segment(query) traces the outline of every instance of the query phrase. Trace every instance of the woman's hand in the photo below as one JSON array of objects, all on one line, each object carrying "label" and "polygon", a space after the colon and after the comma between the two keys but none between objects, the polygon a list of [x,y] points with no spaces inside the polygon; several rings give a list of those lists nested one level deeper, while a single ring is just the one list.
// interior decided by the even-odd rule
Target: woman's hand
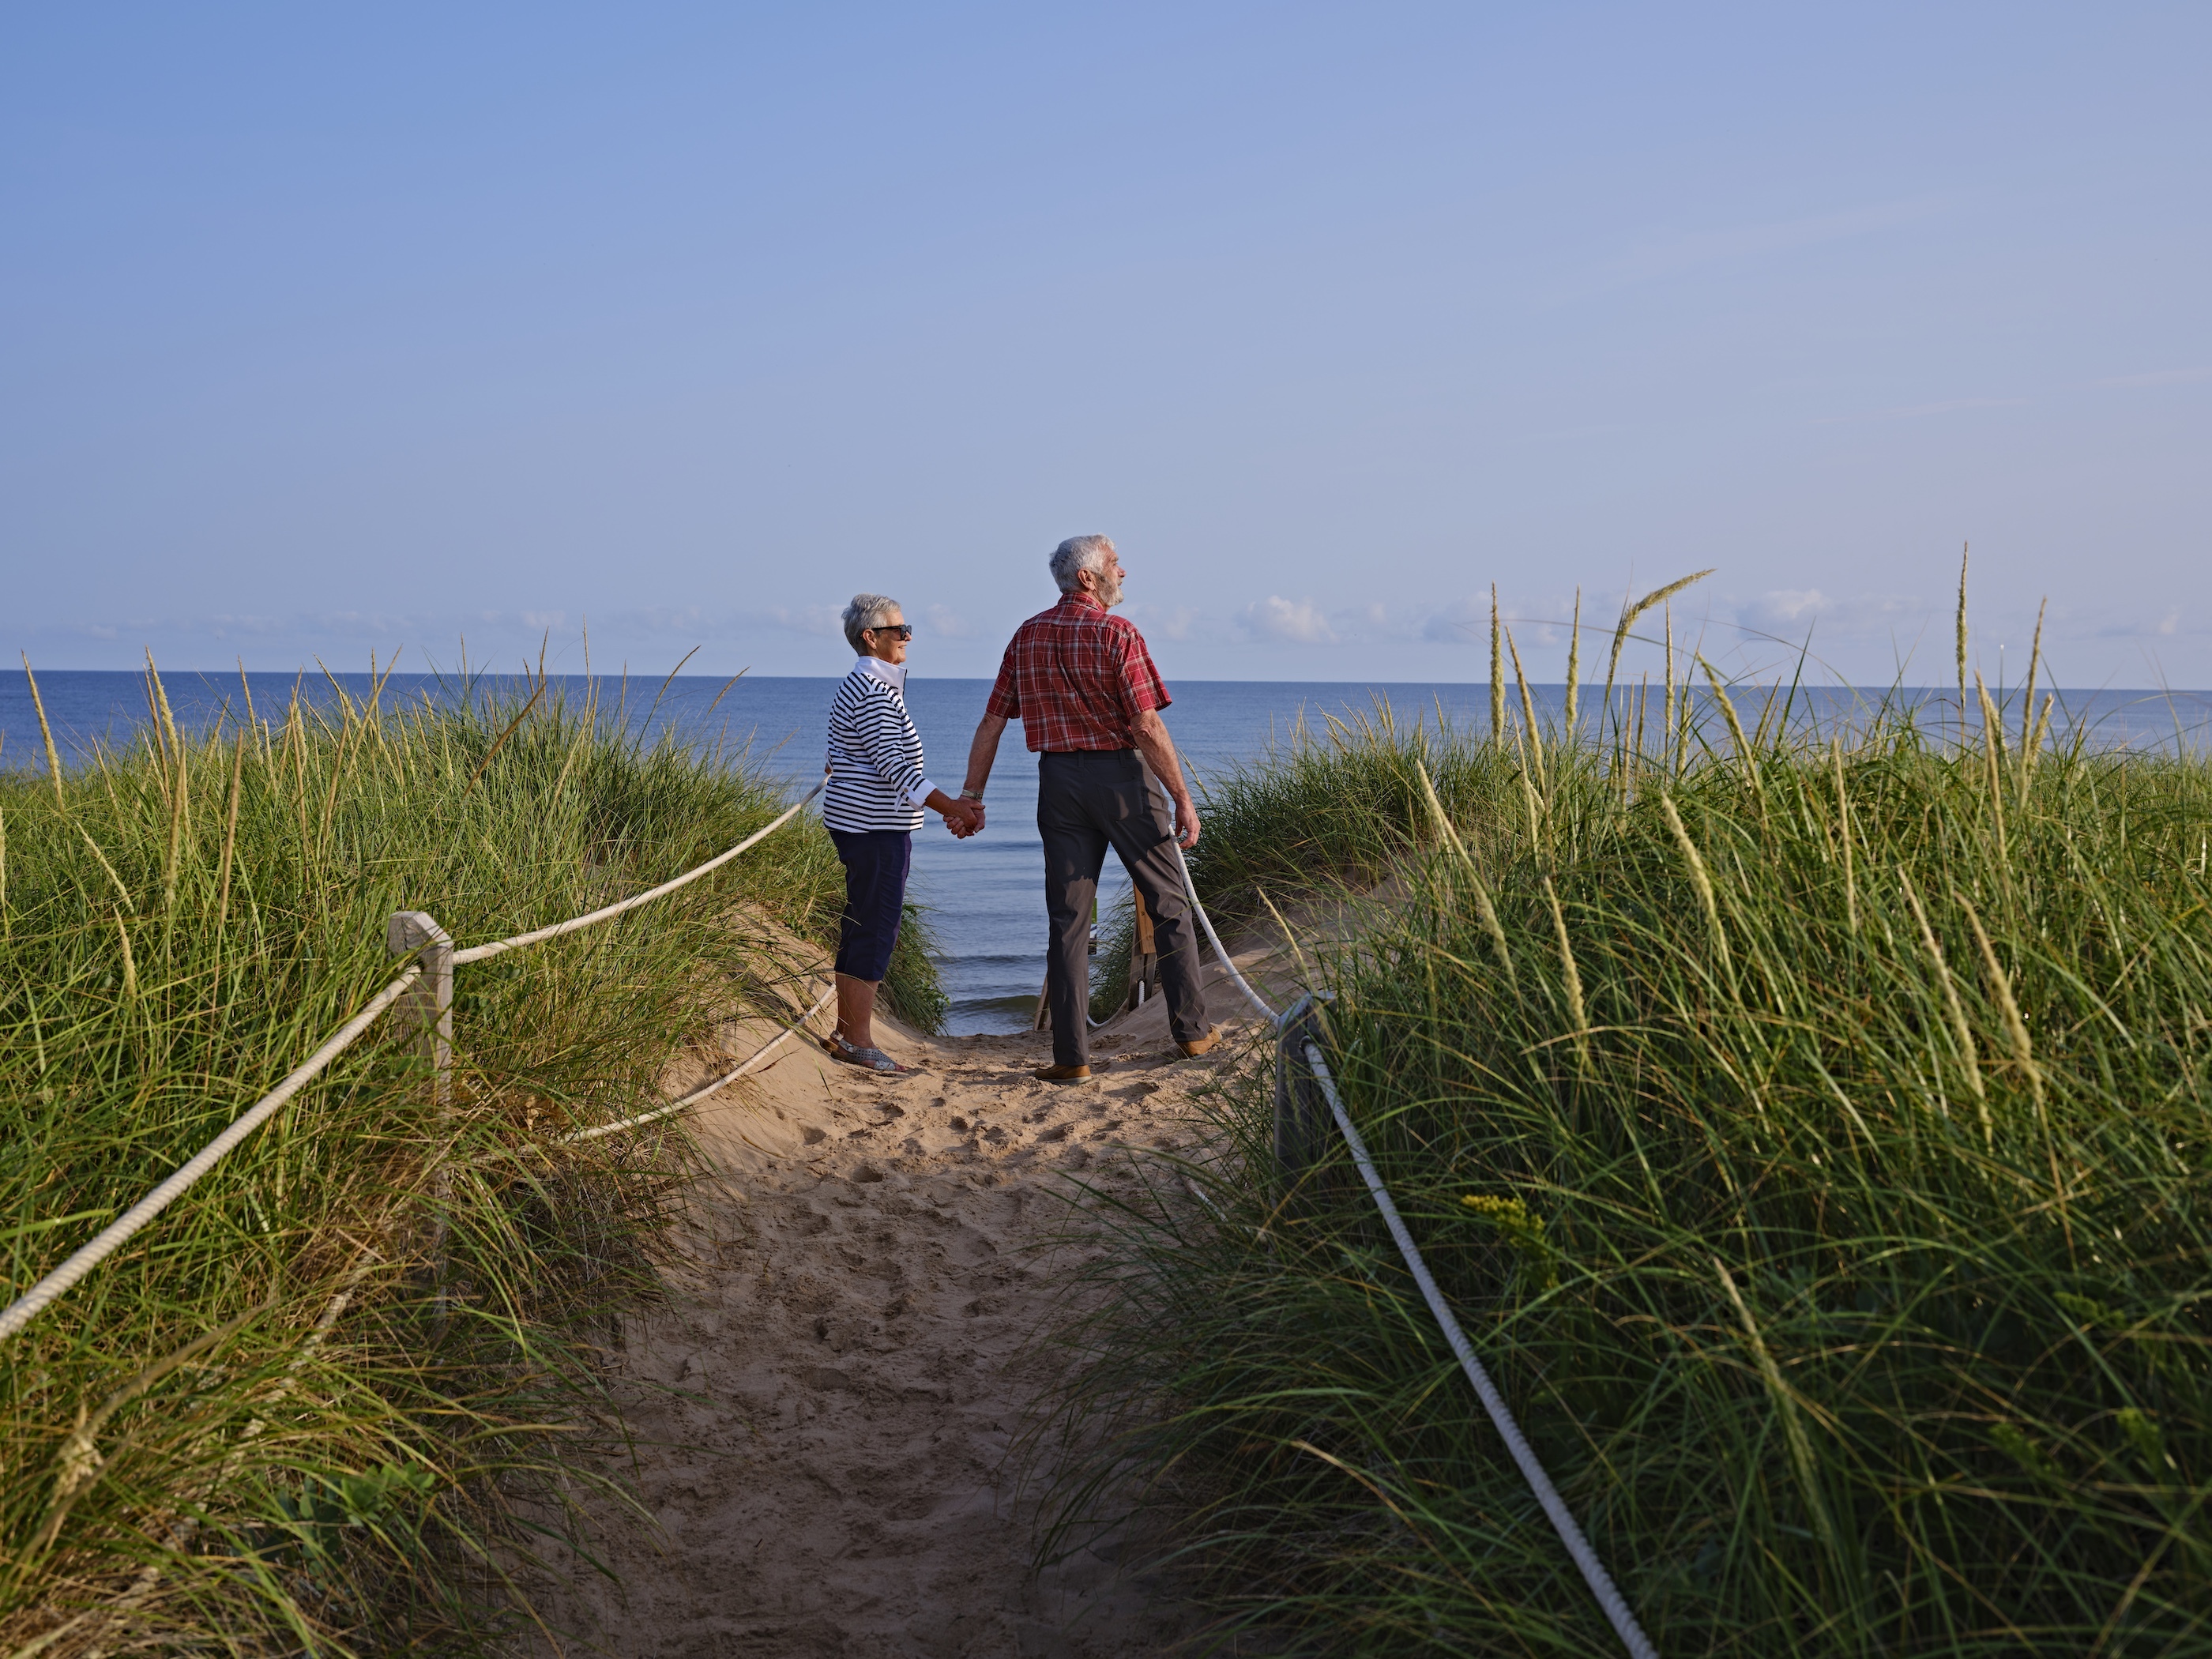
[{"label": "woman's hand", "polygon": [[956,839],[966,839],[982,828],[983,813],[980,804],[946,796],[942,790],[933,789],[923,803],[926,806],[939,812],[944,818],[948,830]]}]

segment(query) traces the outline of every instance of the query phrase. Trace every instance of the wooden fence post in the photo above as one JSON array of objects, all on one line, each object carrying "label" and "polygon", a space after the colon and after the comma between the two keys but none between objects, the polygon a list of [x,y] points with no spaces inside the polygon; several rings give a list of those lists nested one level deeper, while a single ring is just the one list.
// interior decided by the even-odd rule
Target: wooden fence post
[{"label": "wooden fence post", "polygon": [[1127,988],[1123,1004],[1124,1010],[1138,1008],[1151,996],[1157,995],[1158,988],[1158,966],[1153,921],[1145,901],[1141,889],[1132,888],[1135,926],[1128,964]]},{"label": "wooden fence post", "polygon": [[431,1244],[437,1292],[437,1326],[442,1331],[446,1320],[447,1212],[453,1182],[444,1157],[452,1120],[453,941],[429,915],[417,910],[395,913],[387,922],[387,951],[392,957],[418,956],[424,971],[394,1013],[415,1034],[417,1050],[431,1064],[434,1145],[431,1188],[434,1209]]},{"label": "wooden fence post", "polygon": [[433,1066],[433,1103],[442,1116],[450,1103],[453,1028],[453,942],[429,915],[415,910],[393,914],[387,922],[387,951],[392,957],[419,956],[424,971],[403,1004],[399,1018],[417,1035],[418,1050]]}]

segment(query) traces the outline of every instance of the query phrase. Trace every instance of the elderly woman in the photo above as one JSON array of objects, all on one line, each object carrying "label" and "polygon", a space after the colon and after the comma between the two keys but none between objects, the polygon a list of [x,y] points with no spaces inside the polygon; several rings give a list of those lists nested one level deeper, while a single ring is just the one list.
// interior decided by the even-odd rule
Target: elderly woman
[{"label": "elderly woman", "polygon": [[833,1059],[894,1078],[911,1073],[874,1046],[872,1023],[877,992],[888,969],[902,915],[903,896],[910,868],[912,832],[922,824],[924,806],[941,813],[954,836],[964,838],[980,827],[980,811],[972,802],[950,798],[924,775],[922,746],[904,702],[905,659],[913,632],[896,602],[883,594],[857,593],[842,615],[844,631],[858,659],[835,693],[830,719],[823,816],[847,872],[847,897],[835,966],[838,1009],[837,1029],[827,1045]]}]

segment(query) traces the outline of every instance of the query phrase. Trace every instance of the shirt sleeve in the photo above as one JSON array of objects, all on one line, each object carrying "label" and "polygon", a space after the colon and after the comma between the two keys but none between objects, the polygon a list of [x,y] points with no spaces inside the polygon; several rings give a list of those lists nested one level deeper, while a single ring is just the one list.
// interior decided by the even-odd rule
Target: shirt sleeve
[{"label": "shirt sleeve", "polygon": [[1007,647],[987,704],[987,714],[1009,720],[1021,719],[1022,714],[1015,672],[1016,656],[1023,641],[1018,631]]},{"label": "shirt sleeve", "polygon": [[1168,708],[1172,701],[1142,636],[1136,628],[1129,625],[1123,632],[1121,682],[1130,714]]}]

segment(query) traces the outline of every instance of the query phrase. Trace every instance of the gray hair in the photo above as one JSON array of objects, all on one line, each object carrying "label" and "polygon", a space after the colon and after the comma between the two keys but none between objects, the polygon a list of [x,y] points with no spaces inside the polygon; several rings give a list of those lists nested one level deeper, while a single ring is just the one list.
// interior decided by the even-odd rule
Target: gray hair
[{"label": "gray hair", "polygon": [[1093,534],[1071,538],[1060,543],[1051,556],[1048,566],[1061,592],[1073,592],[1079,589],[1078,574],[1082,571],[1102,572],[1109,556],[1114,552],[1114,544],[1108,536]]},{"label": "gray hair", "polygon": [[846,637],[856,654],[865,653],[860,636],[864,631],[881,625],[891,613],[902,609],[894,599],[878,593],[862,592],[855,594],[841,616]]}]

